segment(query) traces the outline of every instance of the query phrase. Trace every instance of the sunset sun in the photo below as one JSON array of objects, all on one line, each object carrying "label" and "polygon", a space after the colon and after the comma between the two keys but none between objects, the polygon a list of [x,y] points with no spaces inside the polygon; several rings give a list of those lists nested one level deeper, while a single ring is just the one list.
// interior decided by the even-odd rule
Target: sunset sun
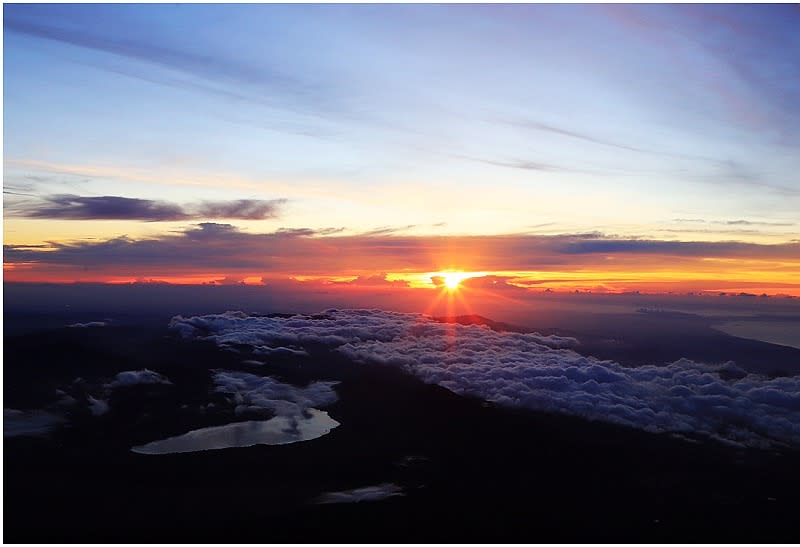
[{"label": "sunset sun", "polygon": [[452,291],[458,290],[461,286],[461,284],[464,280],[474,276],[475,274],[460,272],[442,272],[437,275],[442,279],[442,284],[447,290]]},{"label": "sunset sun", "polygon": [[446,274],[444,277],[444,283],[447,289],[454,290],[458,288],[463,278],[456,274]]}]

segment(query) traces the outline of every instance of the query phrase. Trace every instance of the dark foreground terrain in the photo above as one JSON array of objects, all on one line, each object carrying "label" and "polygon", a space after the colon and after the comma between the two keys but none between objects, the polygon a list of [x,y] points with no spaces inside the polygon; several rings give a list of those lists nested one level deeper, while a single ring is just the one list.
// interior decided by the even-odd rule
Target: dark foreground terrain
[{"label": "dark foreground terrain", "polygon": [[[52,404],[58,388],[79,399],[82,386],[110,380],[118,371],[148,369],[168,376],[173,384],[136,385],[113,390],[107,412],[96,417],[78,403],[68,413],[69,421],[45,435],[4,438],[4,541],[9,542],[740,542],[797,542],[797,516],[800,509],[800,453],[786,449],[743,449],[709,441],[690,441],[565,416],[503,409],[432,386],[390,368],[354,364],[323,347],[313,348],[309,356],[274,356],[262,367],[242,363],[249,356],[219,349],[211,343],[182,340],[159,324],[88,328],[56,328],[4,337],[4,407],[23,410],[40,409]],[[167,455],[142,455],[130,452],[132,446],[207,426],[240,420],[213,389],[210,369],[246,370],[300,386],[319,379],[337,380],[338,402],[324,408],[341,425],[326,436],[300,443]],[[320,494],[382,484],[399,485],[405,495],[358,503],[316,504]]]}]

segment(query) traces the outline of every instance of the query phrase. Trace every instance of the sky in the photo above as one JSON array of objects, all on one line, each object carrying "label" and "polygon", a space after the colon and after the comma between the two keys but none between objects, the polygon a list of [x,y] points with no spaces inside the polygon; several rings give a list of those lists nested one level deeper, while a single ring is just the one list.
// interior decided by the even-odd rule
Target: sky
[{"label": "sky", "polygon": [[3,5],[4,273],[5,281],[228,283],[266,283],[288,280],[434,288],[442,271],[455,270],[532,290],[659,291],[739,291],[800,296],[800,17],[798,5],[7,5]]}]

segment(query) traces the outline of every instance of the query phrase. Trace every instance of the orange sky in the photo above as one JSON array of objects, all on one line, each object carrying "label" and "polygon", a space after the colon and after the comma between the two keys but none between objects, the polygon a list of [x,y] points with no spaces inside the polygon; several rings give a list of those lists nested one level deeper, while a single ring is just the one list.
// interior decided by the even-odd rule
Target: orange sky
[{"label": "orange sky", "polygon": [[435,286],[430,279],[445,271],[466,272],[473,285],[490,282],[538,291],[549,289],[560,291],[589,290],[596,292],[680,292],[721,291],[800,295],[800,243],[770,245],[727,242],[687,242],[614,238],[591,235],[543,236],[516,235],[496,236],[422,237],[384,235],[364,236],[322,236],[308,232],[281,231],[265,234],[244,233],[230,226],[208,224],[179,233],[150,238],[48,244],[44,247],[6,246],[4,279],[13,282],[96,282],[127,283],[144,280],[181,284],[234,283],[260,284],[288,278],[325,285],[330,289],[346,285],[427,288]]}]

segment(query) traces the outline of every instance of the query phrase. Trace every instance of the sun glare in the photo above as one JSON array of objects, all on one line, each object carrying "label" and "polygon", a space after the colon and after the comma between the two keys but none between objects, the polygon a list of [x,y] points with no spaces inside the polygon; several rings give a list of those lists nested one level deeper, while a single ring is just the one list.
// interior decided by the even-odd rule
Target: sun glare
[{"label": "sun glare", "polygon": [[443,283],[446,288],[451,291],[457,290],[463,280],[473,276],[472,274],[461,272],[441,272],[439,277],[443,278]]}]

